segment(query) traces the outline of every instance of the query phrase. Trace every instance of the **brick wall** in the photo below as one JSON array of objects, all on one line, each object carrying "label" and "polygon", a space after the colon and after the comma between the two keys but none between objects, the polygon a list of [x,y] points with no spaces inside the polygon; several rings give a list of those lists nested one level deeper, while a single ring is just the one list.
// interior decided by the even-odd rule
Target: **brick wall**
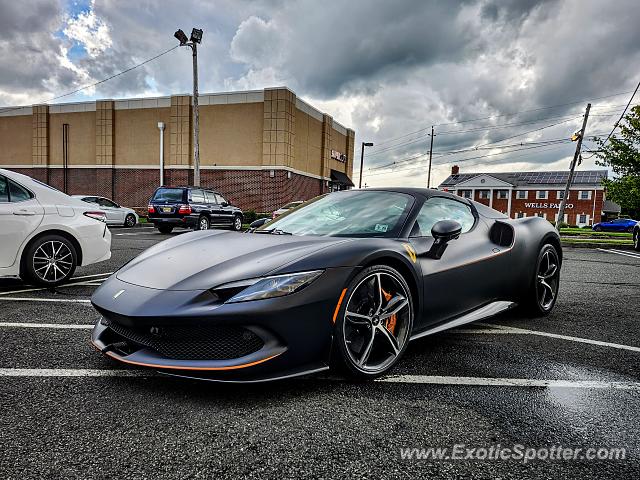
[{"label": "brick wall", "polygon": [[[244,210],[254,210],[258,212],[271,212],[292,201],[310,199],[320,194],[322,182],[318,179],[282,170],[201,170],[201,186],[216,190],[225,196],[230,202]],[[68,168],[67,173],[67,193],[71,195],[79,194],[98,195],[111,198],[118,203],[136,209],[141,213],[145,213],[148,201],[160,182],[158,170],[152,169]],[[64,170],[59,168],[49,169],[15,169],[19,173],[34,177],[64,192]],[[165,169],[165,185],[189,185],[193,183],[193,171],[185,169]]]}]

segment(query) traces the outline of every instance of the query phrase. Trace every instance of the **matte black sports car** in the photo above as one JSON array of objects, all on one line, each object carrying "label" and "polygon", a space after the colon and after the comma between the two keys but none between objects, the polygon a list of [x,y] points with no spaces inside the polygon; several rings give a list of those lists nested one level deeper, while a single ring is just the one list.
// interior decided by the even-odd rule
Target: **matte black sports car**
[{"label": "matte black sports car", "polygon": [[352,376],[368,378],[384,374],[398,361],[410,340],[491,316],[519,304],[535,315],[549,314],[556,300],[562,256],[559,236],[548,221],[536,217],[513,220],[485,206],[447,193],[426,189],[388,188],[337,192],[317,198],[250,233],[203,231],[185,234],[157,244],[121,268],[96,291],[91,301],[101,316],[92,333],[93,344],[106,355],[120,361],[185,376],[230,381],[262,381],[321,371],[335,365]]}]

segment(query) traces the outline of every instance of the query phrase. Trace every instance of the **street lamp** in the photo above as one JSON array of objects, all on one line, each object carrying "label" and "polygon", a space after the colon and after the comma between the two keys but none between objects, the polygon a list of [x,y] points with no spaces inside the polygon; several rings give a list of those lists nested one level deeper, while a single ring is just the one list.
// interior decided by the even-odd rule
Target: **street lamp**
[{"label": "street lamp", "polygon": [[364,155],[364,151],[365,147],[370,147],[374,145],[372,142],[362,142],[361,155],[360,171],[359,180],[359,188],[362,188],[362,177],[363,171]]},{"label": "street lamp", "polygon": [[193,28],[189,40],[184,32],[180,29],[174,33],[174,37],[180,42],[180,46],[187,46],[192,49],[193,67],[193,112],[194,134],[194,186],[200,186],[200,168],[199,145],[199,115],[198,92],[197,48],[197,44],[201,43],[203,33],[202,29]]}]

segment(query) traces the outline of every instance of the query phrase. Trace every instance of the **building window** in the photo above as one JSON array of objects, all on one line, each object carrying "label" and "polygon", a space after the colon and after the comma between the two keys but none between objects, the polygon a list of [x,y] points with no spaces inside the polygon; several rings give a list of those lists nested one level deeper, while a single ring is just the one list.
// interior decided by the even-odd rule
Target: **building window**
[{"label": "building window", "polygon": [[564,190],[559,190],[556,192],[557,194],[556,196],[558,200],[562,200],[564,197]]},{"label": "building window", "polygon": [[587,218],[586,214],[580,214],[578,218],[578,223],[581,224],[586,224],[587,222]]},{"label": "building window", "polygon": [[526,217],[526,213],[520,212],[519,212],[516,214],[516,218],[524,218]]},{"label": "building window", "polygon": [[528,191],[524,190],[518,190],[517,193],[516,198],[519,199],[527,199],[528,197]]},{"label": "building window", "polygon": [[459,196],[470,199],[471,197],[471,190],[459,190],[458,193]]},{"label": "building window", "polygon": [[590,200],[591,198],[591,191],[580,191],[579,194],[579,199],[582,200]]},{"label": "building window", "polygon": [[489,190],[479,190],[479,198],[482,199],[489,199]]},{"label": "building window", "polygon": [[548,191],[538,190],[536,194],[536,198],[539,199],[547,199],[548,197]]},{"label": "building window", "polygon": [[546,218],[546,214],[542,213],[543,212],[539,212],[535,214],[537,215],[536,216],[540,218]]},{"label": "building window", "polygon": [[508,197],[508,190],[498,190],[497,193],[497,198],[500,199],[507,199]]}]

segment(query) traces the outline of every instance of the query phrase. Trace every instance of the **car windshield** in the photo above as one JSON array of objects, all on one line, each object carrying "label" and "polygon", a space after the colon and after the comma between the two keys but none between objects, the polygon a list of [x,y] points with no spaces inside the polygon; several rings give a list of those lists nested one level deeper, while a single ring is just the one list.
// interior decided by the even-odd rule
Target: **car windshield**
[{"label": "car windshield", "polygon": [[162,202],[183,202],[183,194],[184,190],[177,188],[159,188],[155,193],[151,201]]},{"label": "car windshield", "polygon": [[366,237],[392,237],[398,234],[404,220],[413,202],[413,197],[402,193],[382,191],[359,191],[336,192],[313,200],[297,209],[292,210],[273,221],[258,229],[258,232],[288,233],[298,235],[345,236]]}]

